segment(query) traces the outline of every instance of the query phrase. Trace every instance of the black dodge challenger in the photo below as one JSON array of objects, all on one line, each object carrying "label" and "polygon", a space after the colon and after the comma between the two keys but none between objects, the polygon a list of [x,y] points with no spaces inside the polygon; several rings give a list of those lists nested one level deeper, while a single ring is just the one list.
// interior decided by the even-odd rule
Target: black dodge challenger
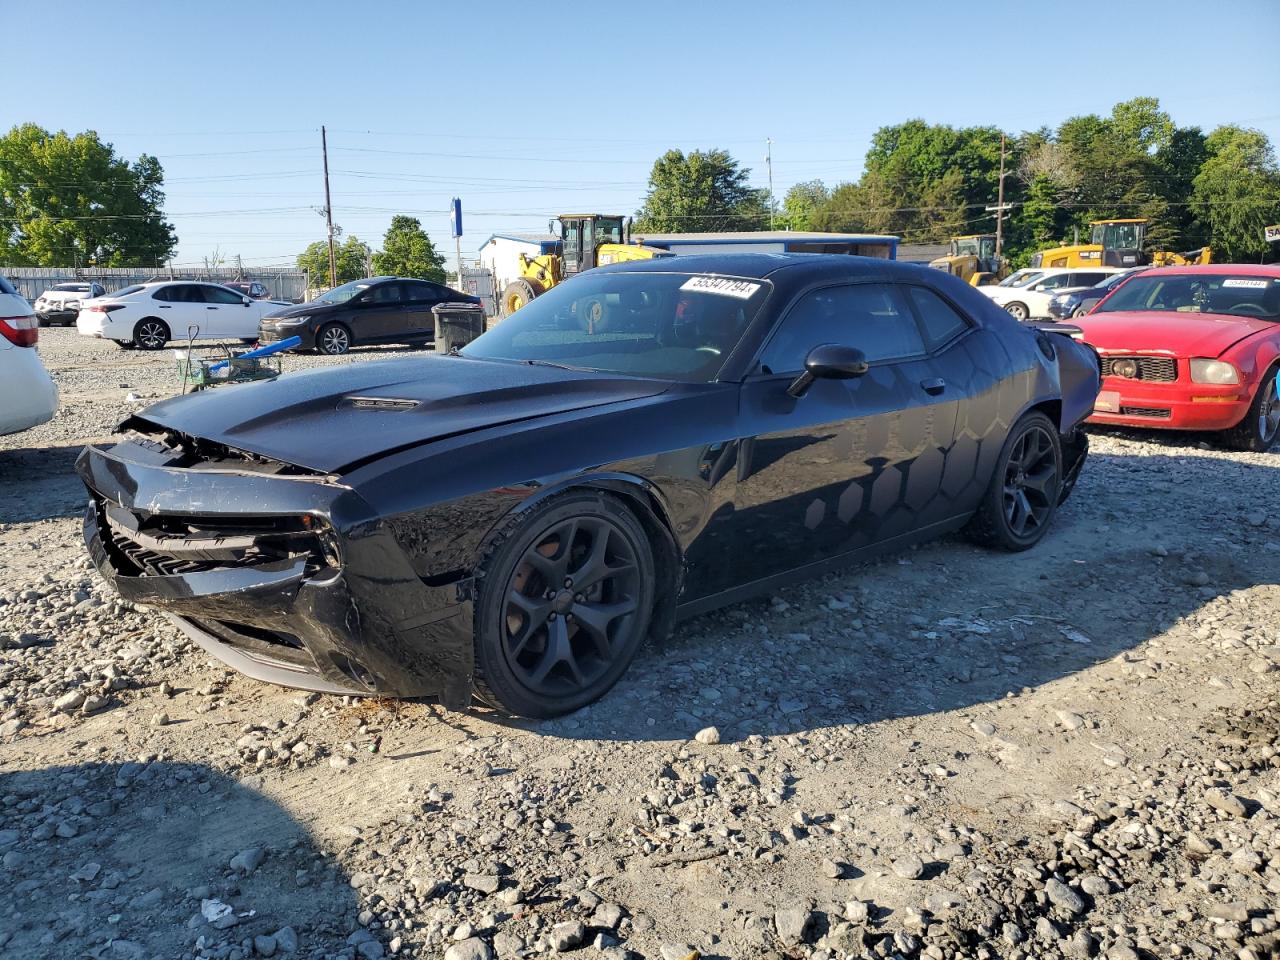
[{"label": "black dodge challenger", "polygon": [[1096,355],[1070,337],[1019,324],[978,291],[934,269],[847,256],[742,254],[696,256],[604,266],[575,277],[535,300],[453,356],[424,356],[308,371],[163,402],[123,422],[116,445],[86,448],[77,465],[91,496],[85,519],[86,544],[99,571],[126,598],[164,609],[206,650],[252,678],[325,692],[436,697],[459,709],[473,696],[514,714],[547,717],[575,709],[603,695],[626,669],[643,639],[687,617],[847,561],[960,529],[981,543],[1018,551],[1040,541],[1087,455],[1080,424],[1091,412],[1100,381]]}]

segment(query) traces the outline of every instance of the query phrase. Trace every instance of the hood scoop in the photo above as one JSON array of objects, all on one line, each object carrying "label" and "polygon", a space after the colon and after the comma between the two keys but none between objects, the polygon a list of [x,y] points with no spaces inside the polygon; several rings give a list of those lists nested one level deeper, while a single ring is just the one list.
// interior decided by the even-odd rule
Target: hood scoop
[{"label": "hood scoop", "polygon": [[373,396],[352,396],[344,399],[341,405],[357,409],[364,409],[388,411],[409,411],[419,406],[421,401],[412,399],[398,398],[388,398]]}]

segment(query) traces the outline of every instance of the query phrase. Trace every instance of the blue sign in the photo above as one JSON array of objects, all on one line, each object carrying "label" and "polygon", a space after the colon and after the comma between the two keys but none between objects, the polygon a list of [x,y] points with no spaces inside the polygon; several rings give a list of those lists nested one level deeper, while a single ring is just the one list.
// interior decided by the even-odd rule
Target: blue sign
[{"label": "blue sign", "polygon": [[453,198],[451,205],[451,236],[455,238],[459,238],[463,235],[462,222],[462,215],[461,200],[458,198]]}]

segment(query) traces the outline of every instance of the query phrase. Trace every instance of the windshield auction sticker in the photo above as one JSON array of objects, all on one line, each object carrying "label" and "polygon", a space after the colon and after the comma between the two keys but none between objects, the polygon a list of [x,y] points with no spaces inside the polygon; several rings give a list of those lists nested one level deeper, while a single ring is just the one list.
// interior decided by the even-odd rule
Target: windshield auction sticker
[{"label": "windshield auction sticker", "polygon": [[1265,289],[1268,285],[1268,281],[1264,279],[1229,278],[1224,280],[1221,285],[1224,288],[1232,288]]},{"label": "windshield auction sticker", "polygon": [[722,277],[706,276],[693,276],[681,285],[680,289],[688,291],[704,292],[746,300],[752,297],[760,288],[761,284],[748,281]]}]

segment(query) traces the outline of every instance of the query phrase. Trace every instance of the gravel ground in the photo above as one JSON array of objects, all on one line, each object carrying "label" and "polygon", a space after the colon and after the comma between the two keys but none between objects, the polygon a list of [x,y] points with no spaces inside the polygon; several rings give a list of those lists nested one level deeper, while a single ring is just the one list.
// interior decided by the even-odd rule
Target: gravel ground
[{"label": "gravel ground", "polygon": [[[427,702],[350,701],[264,686],[222,669],[155,614],[115,601],[90,570],[79,540],[82,491],[70,468],[83,443],[105,439],[123,414],[175,391],[172,356],[130,352],[62,330],[42,330],[40,350],[62,389],[62,410],[50,424],[0,443],[0,913],[0,957],[442,957],[451,960],[549,956],[787,958],[1280,957],[1280,623],[1280,457],[1225,452],[1185,435],[1098,433],[1080,485],[1047,540],[1028,554],[1009,557],[946,540],[687,623],[661,648],[647,650],[604,702],[554,722],[512,723],[480,710],[452,715]],[[290,357],[288,367],[367,360],[400,351],[365,351],[341,361]]]}]

